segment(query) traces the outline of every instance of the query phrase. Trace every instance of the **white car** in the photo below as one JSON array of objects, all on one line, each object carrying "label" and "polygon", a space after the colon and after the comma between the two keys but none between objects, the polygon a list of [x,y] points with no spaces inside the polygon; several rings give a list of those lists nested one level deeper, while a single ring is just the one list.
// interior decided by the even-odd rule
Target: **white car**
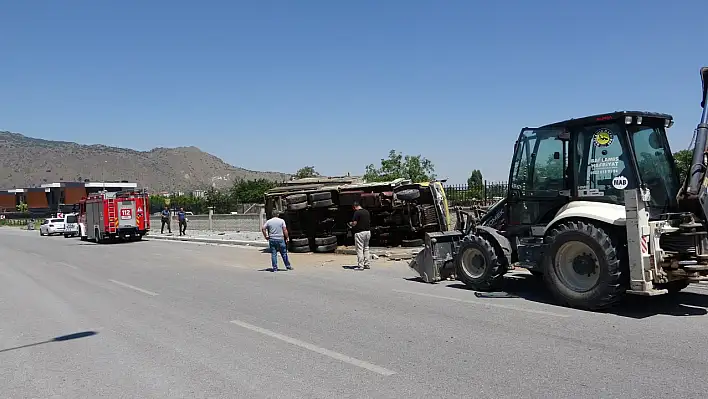
[{"label": "white car", "polygon": [[64,218],[49,218],[44,220],[40,226],[40,235],[42,236],[46,235],[63,234],[65,229],[65,225]]},{"label": "white car", "polygon": [[65,227],[63,232],[65,238],[74,237],[79,236],[80,233],[78,219],[78,214],[73,213],[65,215],[64,219]]}]

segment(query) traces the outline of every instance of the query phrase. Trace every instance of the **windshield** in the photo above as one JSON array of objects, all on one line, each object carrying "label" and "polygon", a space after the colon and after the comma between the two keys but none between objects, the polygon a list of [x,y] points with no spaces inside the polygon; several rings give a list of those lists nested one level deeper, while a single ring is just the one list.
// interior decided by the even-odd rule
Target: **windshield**
[{"label": "windshield", "polygon": [[52,218],[51,223],[55,223],[64,222],[64,219],[53,219]]},{"label": "windshield", "polygon": [[67,216],[66,221],[67,219],[67,223],[76,223],[77,221],[77,217],[74,215],[69,215],[71,216]]},{"label": "windshield", "polygon": [[680,185],[667,140],[665,131],[663,127],[638,126],[628,126],[638,167],[639,176],[642,182],[649,188],[651,196],[651,205],[664,213],[676,205],[676,197]]}]

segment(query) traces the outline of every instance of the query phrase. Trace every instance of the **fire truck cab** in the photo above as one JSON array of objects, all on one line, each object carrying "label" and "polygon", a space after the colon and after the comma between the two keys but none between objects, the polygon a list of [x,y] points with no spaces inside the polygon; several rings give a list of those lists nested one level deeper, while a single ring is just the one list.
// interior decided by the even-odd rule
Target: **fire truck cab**
[{"label": "fire truck cab", "polygon": [[111,192],[103,191],[89,196],[81,200],[79,204],[79,223],[81,240],[90,240],[100,243],[115,239],[131,240],[140,240],[150,229],[149,210],[149,201],[147,193],[128,190],[129,191]]}]

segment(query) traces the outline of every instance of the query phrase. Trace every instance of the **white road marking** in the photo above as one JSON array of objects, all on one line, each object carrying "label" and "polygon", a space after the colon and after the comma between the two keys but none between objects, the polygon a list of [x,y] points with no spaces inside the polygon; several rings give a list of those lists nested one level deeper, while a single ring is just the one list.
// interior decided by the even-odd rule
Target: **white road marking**
[{"label": "white road marking", "polygon": [[155,296],[160,295],[157,293],[155,293],[135,286],[115,280],[110,279],[109,281],[121,286],[128,288],[144,293],[148,295]]},{"label": "white road marking", "polygon": [[307,343],[294,338],[290,337],[262,328],[237,320],[233,320],[232,323],[253,331],[269,336],[314,352],[358,367],[363,368],[382,375],[387,376],[396,374],[395,372],[379,366],[336,352]]},{"label": "white road marking", "polygon": [[57,264],[71,268],[75,270],[79,270],[79,268],[73,265],[69,264],[65,262],[57,262]]},{"label": "white road marking", "polygon": [[568,315],[540,310],[528,309],[510,305],[506,305],[495,303],[490,303],[481,301],[460,299],[451,297],[441,296],[430,294],[415,292],[411,291],[399,290],[393,289],[394,292],[423,296],[440,299],[448,300],[470,304],[494,307],[502,308],[519,311],[531,313],[540,314],[558,317],[571,317]]}]

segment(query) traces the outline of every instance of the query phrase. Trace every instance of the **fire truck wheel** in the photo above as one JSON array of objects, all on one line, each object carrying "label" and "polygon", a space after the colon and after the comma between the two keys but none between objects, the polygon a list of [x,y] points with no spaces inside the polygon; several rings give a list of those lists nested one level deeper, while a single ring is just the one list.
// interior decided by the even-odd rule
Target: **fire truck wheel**
[{"label": "fire truck wheel", "polygon": [[285,198],[287,204],[293,204],[307,201],[307,195],[305,194],[293,194],[288,196]]},{"label": "fire truck wheel", "polygon": [[313,201],[312,203],[312,207],[315,208],[320,208],[329,207],[333,205],[333,201],[330,199],[325,199],[327,200]]},{"label": "fire truck wheel", "polygon": [[314,202],[315,201],[327,200],[332,198],[332,196],[331,192],[320,192],[316,193],[313,193],[309,195],[310,201]]},{"label": "fire truck wheel", "polygon": [[622,300],[629,285],[629,271],[626,263],[622,262],[622,246],[612,232],[591,223],[570,221],[559,225],[552,230],[546,240],[550,243],[544,262],[544,279],[547,286],[559,302],[566,306],[591,310],[600,310],[616,304]]},{"label": "fire truck wheel", "polygon": [[288,210],[291,211],[297,211],[302,210],[307,208],[307,202],[300,202],[298,203],[291,203],[287,205]]}]

